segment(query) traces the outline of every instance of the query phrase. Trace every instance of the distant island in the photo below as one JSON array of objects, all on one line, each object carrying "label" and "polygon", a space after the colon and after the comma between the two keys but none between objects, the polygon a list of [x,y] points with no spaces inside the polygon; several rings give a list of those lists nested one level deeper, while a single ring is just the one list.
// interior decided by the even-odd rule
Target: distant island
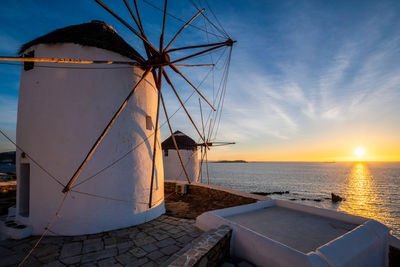
[{"label": "distant island", "polygon": [[247,161],[243,160],[222,160],[218,161],[213,161],[216,163],[248,163]]}]

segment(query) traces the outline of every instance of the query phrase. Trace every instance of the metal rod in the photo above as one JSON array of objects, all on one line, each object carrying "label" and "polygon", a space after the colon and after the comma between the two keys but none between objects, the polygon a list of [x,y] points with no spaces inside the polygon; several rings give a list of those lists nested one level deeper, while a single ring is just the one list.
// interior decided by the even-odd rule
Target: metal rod
[{"label": "metal rod", "polygon": [[151,70],[151,68],[145,71],[143,75],[139,81],[130,92],[114,115],[111,119],[106,127],[96,141],[90,150],[81,164],[75,172],[72,177],[68,183],[61,192],[66,193],[70,190],[70,188],[75,181],[85,165],[86,165],[88,161],[91,157],[100,143],[111,127],[115,121],[127,104],[128,101],[133,94],[135,90],[144,79]]},{"label": "metal rod", "polygon": [[226,45],[229,46],[236,42],[237,41],[228,40],[224,42],[223,42],[208,44],[201,45],[189,46],[177,48],[171,49],[165,52],[167,52],[168,53],[176,51],[184,50],[188,49],[192,49],[206,47],[222,45]]},{"label": "metal rod", "polygon": [[[192,86],[195,90],[207,103],[215,112],[216,110],[212,105],[202,94],[186,77],[177,69],[175,65],[172,64],[168,66],[172,68],[170,69],[172,69],[181,76],[182,76],[182,78]],[[165,74],[165,71],[164,72]]]},{"label": "metal rod", "polygon": [[99,0],[93,0],[96,2],[100,5],[107,11],[111,14],[123,24],[136,35],[154,52],[157,54],[160,54],[158,50],[144,37],[140,34],[134,29],[126,22],[113,11],[109,8],[103,3]]},{"label": "metal rod", "polygon": [[202,140],[205,144],[206,142],[204,138],[197,127],[189,113],[186,108],[183,102],[179,96],[179,95],[176,90],[169,78],[165,71],[163,71],[164,76],[167,82],[171,87],[173,90],[173,91],[178,99],[181,105],[188,117],[191,122]]},{"label": "metal rod", "polygon": [[168,50],[168,49],[175,40],[184,29],[198,16],[202,13],[203,13],[205,9],[204,8],[201,10],[185,24],[176,34],[170,42],[166,47],[164,50]]},{"label": "metal rod", "polygon": [[166,108],[164,100],[162,94],[161,96],[161,100],[166,118],[167,122],[171,135],[171,137],[173,141],[175,149],[178,155],[178,157],[179,159],[184,172],[187,180],[190,185],[191,183],[191,182],[187,172],[181,156],[179,150],[175,137],[174,133],[171,126]]},{"label": "metal rod", "polygon": [[119,64],[136,66],[140,66],[143,64],[133,61],[117,61],[95,60],[84,60],[76,59],[54,58],[40,58],[18,57],[6,57],[0,56],[0,61],[7,61],[28,62],[39,62],[52,63],[56,63],[87,64],[107,64],[105,65],[114,64]]},{"label": "metal rod", "polygon": [[154,135],[153,150],[152,168],[151,181],[150,187],[149,204],[149,210],[152,206],[152,196],[154,180],[155,170],[155,166],[157,142],[157,134],[158,130],[159,114],[160,103],[161,93],[161,83],[162,67],[159,68],[159,73],[158,78],[156,82],[156,86],[158,90],[158,94],[157,107],[156,116],[155,127],[154,125],[155,131]]},{"label": "metal rod", "polygon": [[214,47],[213,47],[199,52],[182,58],[172,61],[171,64],[175,64],[174,63],[189,59],[200,55],[220,48],[225,46],[227,45],[219,45]]}]

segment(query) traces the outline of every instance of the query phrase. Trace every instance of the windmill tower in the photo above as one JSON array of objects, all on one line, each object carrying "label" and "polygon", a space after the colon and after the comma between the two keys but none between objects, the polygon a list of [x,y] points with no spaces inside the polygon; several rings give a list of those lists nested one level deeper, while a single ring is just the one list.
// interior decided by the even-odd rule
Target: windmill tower
[{"label": "windmill tower", "polygon": [[164,169],[164,178],[167,180],[178,180],[187,181],[186,172],[191,182],[198,182],[199,178],[199,169],[198,148],[197,143],[191,138],[185,134],[179,131],[175,131],[174,133],[175,139],[184,165],[184,169],[180,162],[177,151],[175,147],[171,136],[162,142],[163,157]]},{"label": "windmill tower", "polygon": [[[102,65],[90,66],[62,65],[62,68],[44,68],[44,66],[54,67],[55,63],[25,63],[21,76],[17,128],[17,143],[45,168],[52,170],[52,174],[60,179],[61,184],[66,184],[84,158],[86,154],[118,107],[121,100],[125,98],[142,77],[144,70],[138,67],[123,68],[114,65],[106,68]],[[80,192],[117,199],[132,199],[132,203],[116,203],[110,200],[72,192],[72,198],[64,204],[61,216],[67,220],[60,220],[51,231],[64,235],[95,233],[142,223],[155,218],[164,213],[163,188],[164,181],[161,152],[156,153],[152,208],[147,205],[151,178],[153,143],[145,137],[154,131],[156,122],[157,90],[152,77],[148,75],[144,82],[140,84],[115,123],[103,140],[80,175],[84,179],[94,174],[112,162],[128,148],[133,148],[142,142],[146,144],[136,148],[134,153],[127,157],[117,166],[111,167],[96,177],[81,184],[77,183],[72,188]],[[94,21],[60,29],[38,38],[24,45],[21,49],[20,54],[37,57],[88,58],[94,60],[142,60],[139,54],[131,47],[109,26],[102,22]],[[17,220],[25,224],[33,226],[33,234],[40,234],[63,197],[61,191],[64,187],[55,181],[49,182],[48,174],[32,162],[22,151],[17,151],[18,197]],[[156,150],[160,149],[160,140],[157,141]]]}]

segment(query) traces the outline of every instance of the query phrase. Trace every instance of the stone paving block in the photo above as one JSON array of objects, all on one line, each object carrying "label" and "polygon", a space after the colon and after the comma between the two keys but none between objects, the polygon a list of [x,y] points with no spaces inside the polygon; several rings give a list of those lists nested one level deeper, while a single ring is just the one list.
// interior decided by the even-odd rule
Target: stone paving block
[{"label": "stone paving block", "polygon": [[130,266],[135,266],[135,267],[137,266],[141,266],[149,261],[149,259],[145,257],[143,257],[139,259]]},{"label": "stone paving block", "polygon": [[141,247],[141,248],[147,252],[151,252],[158,249],[158,247],[153,244],[148,244]]},{"label": "stone paving block", "polygon": [[129,241],[132,239],[128,236],[116,236],[115,238],[117,243],[124,243]]},{"label": "stone paving block", "polygon": [[76,255],[78,256],[74,256],[66,258],[60,259],[60,263],[61,262],[67,265],[77,264],[80,263],[82,256],[83,255]]},{"label": "stone paving block", "polygon": [[64,237],[60,236],[47,236],[41,240],[40,243],[41,245],[48,244],[60,244],[64,242]]},{"label": "stone paving block", "polygon": [[130,253],[136,257],[137,257],[139,258],[144,256],[148,253],[141,248],[139,247],[135,247],[130,250],[129,251]]},{"label": "stone paving block", "polygon": [[93,263],[86,263],[78,266],[82,267],[97,267],[97,264]]},{"label": "stone paving block", "polygon": [[111,249],[100,250],[102,251],[93,252],[86,254],[84,254],[81,260],[81,263],[92,262],[104,259],[110,257],[116,256],[117,254],[117,249],[115,248],[109,248]]},{"label": "stone paving block", "polygon": [[107,248],[115,247],[117,244],[116,238],[114,237],[107,237],[105,238],[104,239],[104,246],[107,250]]},{"label": "stone paving block", "polygon": [[152,243],[156,241],[156,239],[150,236],[146,236],[145,238],[137,239],[134,240],[135,245],[137,246],[141,246]]},{"label": "stone paving block", "polygon": [[163,254],[168,255],[170,255],[180,250],[180,248],[179,247],[174,245],[169,245],[171,246],[167,246],[163,248],[160,250]]},{"label": "stone paving block", "polygon": [[150,235],[155,238],[155,239],[159,241],[169,237],[169,236],[166,232],[161,230],[156,230],[158,231],[154,231],[147,233]]},{"label": "stone paving block", "polygon": [[187,243],[191,242],[194,238],[191,236],[185,234],[185,235],[182,236],[176,239],[177,242],[183,243]]},{"label": "stone paving block", "polygon": [[83,246],[82,253],[87,253],[102,250],[104,247],[103,242],[101,238],[97,238],[93,239],[88,239],[83,241]]},{"label": "stone paving block", "polygon": [[161,252],[157,250],[155,251],[154,251],[146,255],[146,257],[152,260],[155,260],[165,255]]},{"label": "stone paving block", "polygon": [[40,258],[40,257],[44,257],[51,254],[58,253],[60,248],[60,246],[52,244],[41,247],[39,248],[41,249],[35,249],[32,254],[33,255]]},{"label": "stone paving block", "polygon": [[127,265],[134,262],[138,261],[138,258],[129,253],[123,253],[125,254],[121,254],[115,257],[117,261],[123,265]]},{"label": "stone paving block", "polygon": [[83,236],[74,236],[72,239],[72,241],[82,241],[87,239],[87,236],[85,235],[81,235]]},{"label": "stone paving block", "polygon": [[185,233],[185,232],[182,231],[177,233],[171,234],[169,234],[170,237],[174,239],[176,239],[186,234]]},{"label": "stone paving block", "polygon": [[168,239],[165,239],[161,241],[155,243],[155,245],[161,248],[169,245],[175,244],[176,242],[175,240],[171,238],[166,238]]},{"label": "stone paving block", "polygon": [[40,262],[45,263],[49,263],[51,262],[59,259],[59,253],[55,253],[41,257],[37,257]]},{"label": "stone paving block", "polygon": [[113,266],[118,263],[116,261],[113,257],[109,257],[111,258],[107,258],[99,261],[96,263],[100,266],[98,267],[106,267]]},{"label": "stone paving block", "polygon": [[123,253],[127,251],[133,247],[134,245],[132,241],[128,241],[128,242],[118,244],[117,246],[119,253]]},{"label": "stone paving block", "polygon": [[150,261],[146,263],[140,266],[144,267],[157,267],[158,265],[158,264],[152,261]]},{"label": "stone paving block", "polygon": [[148,236],[146,233],[142,232],[138,232],[135,237],[135,239],[142,239]]},{"label": "stone paving block", "polygon": [[58,261],[53,261],[53,262],[43,265],[45,267],[61,267],[65,266],[65,265]]},{"label": "stone paving block", "polygon": [[170,256],[165,255],[165,256],[159,258],[154,261],[159,265],[163,264],[164,263],[168,260]]},{"label": "stone paving block", "polygon": [[82,248],[82,243],[80,242],[73,242],[71,243],[66,243],[62,246],[60,258],[62,258],[74,256],[80,254],[81,254]]}]

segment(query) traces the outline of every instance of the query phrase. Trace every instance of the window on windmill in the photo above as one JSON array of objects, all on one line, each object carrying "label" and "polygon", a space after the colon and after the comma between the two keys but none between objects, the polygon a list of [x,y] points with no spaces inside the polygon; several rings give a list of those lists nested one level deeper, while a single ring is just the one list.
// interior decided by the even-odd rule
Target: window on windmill
[{"label": "window on windmill", "polygon": [[168,149],[165,149],[164,152],[164,156],[167,157],[168,157]]},{"label": "window on windmill", "polygon": [[152,128],[153,124],[152,126],[152,120],[151,116],[147,115],[146,116],[146,129],[148,130],[152,130],[153,126]]},{"label": "window on windmill", "polygon": [[[24,62],[24,70],[26,71],[30,70],[34,68],[34,62]],[[33,58],[34,56],[34,51],[31,51],[26,54],[24,54],[24,58]]]}]

